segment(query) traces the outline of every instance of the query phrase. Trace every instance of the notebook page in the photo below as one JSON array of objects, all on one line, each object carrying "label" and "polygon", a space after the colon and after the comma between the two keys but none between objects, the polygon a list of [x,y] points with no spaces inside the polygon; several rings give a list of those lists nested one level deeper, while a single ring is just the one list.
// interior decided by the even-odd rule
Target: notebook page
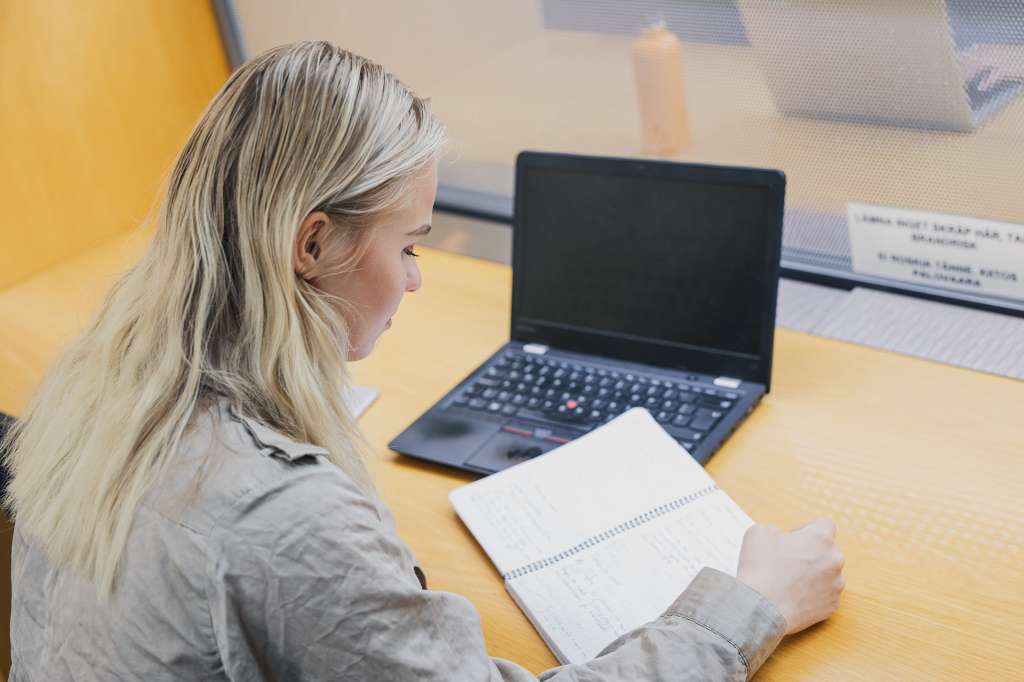
[{"label": "notebook page", "polygon": [[576,440],[522,464],[453,490],[449,497],[457,513],[503,575],[560,552],[650,510],[714,486],[710,477],[657,423],[645,409],[635,408]]},{"label": "notebook page", "polygon": [[723,492],[716,490],[664,514],[531,572],[509,579],[506,584],[509,591],[561,663],[578,663],[592,659],[617,637],[660,616],[705,565],[735,576],[743,534],[753,521]]}]

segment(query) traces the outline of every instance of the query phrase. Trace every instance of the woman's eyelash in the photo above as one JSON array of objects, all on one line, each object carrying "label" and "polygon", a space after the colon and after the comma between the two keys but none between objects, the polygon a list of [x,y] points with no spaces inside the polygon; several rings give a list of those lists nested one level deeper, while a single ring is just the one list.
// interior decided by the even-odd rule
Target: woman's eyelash
[{"label": "woman's eyelash", "polygon": [[407,247],[402,251],[407,255],[415,257],[419,257],[419,254],[415,253],[413,250],[414,247],[410,246],[411,247]]}]

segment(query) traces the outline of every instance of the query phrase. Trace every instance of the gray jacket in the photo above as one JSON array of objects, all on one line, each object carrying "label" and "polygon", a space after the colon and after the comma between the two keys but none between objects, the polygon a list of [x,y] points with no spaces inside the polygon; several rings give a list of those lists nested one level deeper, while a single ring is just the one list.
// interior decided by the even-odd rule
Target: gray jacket
[{"label": "gray jacket", "polygon": [[[82,680],[260,680],[519,681],[539,678],[514,663],[486,655],[479,616],[470,601],[456,594],[429,590],[412,554],[396,534],[392,518],[360,492],[349,477],[324,459],[324,449],[291,440],[221,403],[197,418],[182,447],[174,475],[154,488],[136,514],[112,599],[98,604],[92,584],[50,565],[45,556],[16,531],[12,565],[12,682]],[[782,638],[785,622],[775,607],[757,593],[723,573],[706,568],[660,618],[615,640],[592,662],[545,671],[539,679],[555,681],[744,680],[752,676]],[[202,468],[205,484],[196,490],[193,478]]]}]

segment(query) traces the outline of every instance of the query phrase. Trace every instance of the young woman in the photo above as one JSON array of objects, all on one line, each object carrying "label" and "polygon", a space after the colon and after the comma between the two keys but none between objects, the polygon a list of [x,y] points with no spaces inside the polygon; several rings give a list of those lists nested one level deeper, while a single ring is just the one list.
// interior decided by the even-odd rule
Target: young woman
[{"label": "young woman", "polygon": [[[302,43],[271,50],[238,69],[209,104],[173,167],[151,249],[114,287],[93,323],[53,366],[8,440],[13,478],[6,503],[17,516],[13,555],[12,680],[417,680],[536,680],[512,662],[487,657],[477,613],[464,597],[430,590],[378,496],[361,459],[365,446],[344,402],[347,362],[367,356],[406,294],[421,286],[414,246],[429,229],[444,132],[425,104],[379,66],[327,43]],[[831,522],[821,519],[791,534],[757,525],[745,536],[737,579],[706,568],[659,619],[620,637],[592,662],[546,671],[544,680],[745,679],[754,673],[783,637],[831,615],[844,585]]]}]

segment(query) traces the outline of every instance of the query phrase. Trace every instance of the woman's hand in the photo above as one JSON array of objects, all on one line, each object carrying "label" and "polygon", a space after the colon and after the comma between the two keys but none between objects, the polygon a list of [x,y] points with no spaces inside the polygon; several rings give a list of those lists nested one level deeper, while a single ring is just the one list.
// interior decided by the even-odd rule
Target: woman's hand
[{"label": "woman's hand", "polygon": [[737,577],[742,582],[759,592],[776,606],[787,621],[786,635],[800,631],[831,616],[837,608],[845,582],[842,572],[844,557],[835,543],[836,526],[829,518],[819,518],[798,529],[788,533],[772,526],[757,524],[748,529],[744,537],[740,553]]}]

